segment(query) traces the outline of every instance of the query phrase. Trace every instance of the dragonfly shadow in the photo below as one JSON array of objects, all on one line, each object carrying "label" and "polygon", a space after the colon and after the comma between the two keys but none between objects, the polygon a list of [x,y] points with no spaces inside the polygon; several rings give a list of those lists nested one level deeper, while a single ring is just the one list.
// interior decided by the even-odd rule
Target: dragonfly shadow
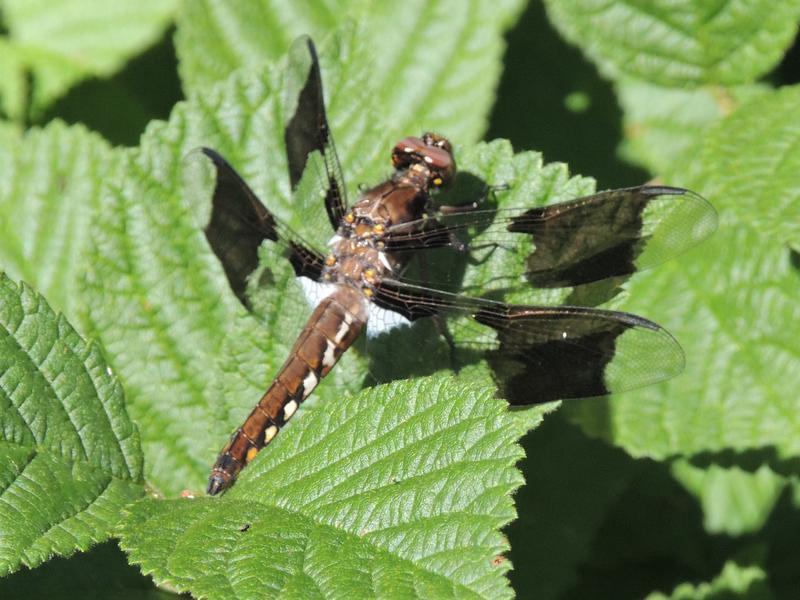
[{"label": "dragonfly shadow", "polygon": [[375,337],[366,336],[360,347],[363,356],[368,357],[368,374],[362,383],[365,387],[397,380],[430,375],[438,371],[451,369],[449,350],[445,341],[431,319],[422,319],[409,326],[403,326]]},{"label": "dragonfly shadow", "polygon": [[439,206],[466,206],[477,201],[479,209],[495,208],[497,203],[493,193],[494,188],[487,183],[485,179],[469,171],[458,171],[455,177],[446,190],[437,196],[435,204]]},{"label": "dragonfly shadow", "polygon": [[[463,365],[477,363],[481,358],[480,353],[471,354],[465,363],[460,350],[457,360],[450,342],[446,319],[440,318],[421,318],[407,326],[402,326],[374,337],[366,336],[366,340],[361,343],[360,349],[369,360],[369,373],[364,382],[364,386],[406,378],[423,376],[444,370],[459,370]],[[456,293],[460,291],[469,262],[469,253],[452,247],[424,251],[424,261],[419,253],[411,259],[403,274],[404,281],[412,281],[421,286]],[[436,197],[435,207],[469,207],[474,205],[481,209],[493,208],[497,205],[491,188],[484,179],[468,171],[459,171],[447,190]],[[468,208],[464,215],[468,218]]]},{"label": "dragonfly shadow", "polygon": [[749,473],[754,473],[764,466],[768,466],[775,473],[788,477],[800,475],[800,457],[783,457],[774,446],[763,446],[765,447],[752,448],[744,450],[736,450],[728,448],[723,450],[702,452],[692,456],[688,461],[694,466],[706,469],[712,466],[716,466],[727,469],[737,468]]},{"label": "dragonfly shadow", "polygon": [[795,271],[800,276],[800,250],[789,246],[789,261],[790,265]]},{"label": "dragonfly shadow", "polygon": [[[447,226],[458,228],[458,233],[453,233],[453,242],[442,247],[427,248],[423,251],[416,251],[401,275],[403,281],[452,293],[461,293],[467,268],[474,259],[470,253],[472,240],[490,225],[489,221],[470,218],[473,210],[483,212],[497,208],[497,201],[494,196],[493,189],[484,179],[470,172],[459,171],[447,190],[436,196],[432,218],[436,217],[436,211],[447,212],[457,212],[455,216],[451,214],[447,216]],[[469,234],[456,226],[461,222],[470,224]]]},{"label": "dragonfly shadow", "polygon": [[601,305],[610,301],[624,291],[622,286],[630,277],[630,275],[624,275],[573,287],[570,293],[565,300],[564,304],[579,306],[585,306],[596,307]]}]

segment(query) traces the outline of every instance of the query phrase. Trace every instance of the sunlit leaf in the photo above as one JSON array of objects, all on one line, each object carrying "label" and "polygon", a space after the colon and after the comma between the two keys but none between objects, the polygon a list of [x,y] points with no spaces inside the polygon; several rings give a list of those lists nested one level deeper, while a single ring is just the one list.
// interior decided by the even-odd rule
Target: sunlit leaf
[{"label": "sunlit leaf", "polygon": [[208,598],[269,596],[277,594],[430,597],[510,597],[511,592],[503,575],[511,565],[502,556],[508,544],[497,530],[515,516],[509,494],[523,482],[514,466],[522,454],[515,441],[525,428],[507,412],[503,402],[492,398],[492,390],[445,376],[380,387],[316,407],[295,423],[292,435],[282,435],[257,457],[234,488],[221,498],[160,501],[146,500],[134,505],[122,528],[122,544],[134,562],[158,582]]},{"label": "sunlit leaf", "polygon": [[697,0],[614,1],[610,0],[548,0],[546,4],[552,21],[567,39],[578,45],[613,79],[625,73],[653,83],[675,86],[709,83],[734,84],[749,82],[763,75],[775,66],[796,34],[800,8],[800,1],[790,0],[776,3],[769,0],[758,0],[744,3]]},{"label": "sunlit leaf", "polygon": [[56,555],[69,555],[108,538],[120,515],[121,508],[142,494],[142,458],[137,430],[126,414],[122,387],[102,358],[97,347],[83,341],[64,318],[52,311],[43,298],[24,285],[18,286],[4,275],[0,274],[0,455],[0,487],[3,501],[0,505],[0,574],[5,575],[24,565],[33,567]]},{"label": "sunlit leaf", "polygon": [[[463,143],[476,141],[486,127],[486,117],[500,73],[500,60],[503,52],[502,33],[512,24],[522,7],[521,0],[501,0],[490,3],[471,2],[467,8],[461,0],[413,0],[400,3],[390,2],[323,0],[300,4],[281,0],[266,0],[224,5],[207,0],[184,3],[180,16],[176,44],[181,63],[181,74],[185,88],[196,91],[227,77],[231,71],[244,66],[255,69],[284,54],[294,38],[306,33],[324,43],[332,30],[357,22],[358,35],[365,54],[357,58],[361,68],[359,76],[366,80],[379,111],[376,116],[389,130],[398,131],[398,126],[406,126],[403,134],[418,133],[427,128],[447,134]],[[353,92],[344,96],[335,78],[326,78],[335,133],[345,128],[354,130]],[[344,63],[351,63],[356,57],[341,48],[337,57]],[[356,97],[364,92],[355,87]]]},{"label": "sunlit leaf", "polygon": [[[145,0],[131,3],[123,0],[110,0],[98,3],[81,0],[62,0],[56,3],[45,0],[3,0],[2,6],[5,23],[8,29],[8,44],[13,48],[18,60],[30,73],[33,81],[31,103],[32,112],[38,113],[78,81],[93,76],[107,76],[120,68],[129,58],[155,42],[163,33],[175,9],[175,0]],[[14,103],[7,109],[14,117],[18,111],[18,105]]]}]

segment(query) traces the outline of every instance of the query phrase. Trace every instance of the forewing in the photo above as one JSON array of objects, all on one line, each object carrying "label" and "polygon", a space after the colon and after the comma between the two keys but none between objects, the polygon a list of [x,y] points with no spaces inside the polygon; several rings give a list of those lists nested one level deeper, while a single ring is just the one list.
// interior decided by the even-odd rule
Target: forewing
[{"label": "forewing", "polygon": [[[525,264],[527,279],[537,287],[569,287],[632,273],[652,267],[680,254],[708,237],[716,229],[716,212],[704,198],[686,189],[663,186],[642,186],[608,191],[549,206],[522,209],[490,208],[438,216],[390,228],[386,247],[396,252],[413,252],[445,247],[483,251],[489,245],[503,252],[526,252]],[[522,243],[528,237],[534,247]],[[470,260],[479,260],[477,254]]]},{"label": "forewing", "polygon": [[507,227],[508,231],[532,235],[536,251],[528,258],[528,275],[532,282],[541,287],[566,287],[599,280],[609,277],[627,275],[659,264],[694,246],[710,235],[716,229],[716,213],[709,203],[700,196],[686,189],[663,186],[642,186],[633,188],[606,191],[564,203],[532,209],[512,219]]},{"label": "forewing", "polygon": [[248,276],[258,267],[258,249],[265,240],[270,240],[283,248],[283,254],[291,263],[297,275],[307,277],[315,281],[319,279],[323,263],[321,254],[302,243],[297,237],[268,211],[255,194],[227,161],[214,150],[202,147],[201,152],[210,159],[214,166],[216,177],[212,200],[211,216],[204,232],[211,248],[220,261],[234,293],[247,308],[251,308],[246,293]]},{"label": "forewing", "polygon": [[292,45],[289,56],[289,66],[284,99],[286,122],[284,133],[291,187],[294,192],[311,162],[315,164],[315,156],[319,158],[322,172],[314,174],[319,178],[324,193],[326,210],[331,227],[335,232],[347,208],[346,192],[341,168],[327,119],[319,61],[313,41],[307,36],[301,36]]}]

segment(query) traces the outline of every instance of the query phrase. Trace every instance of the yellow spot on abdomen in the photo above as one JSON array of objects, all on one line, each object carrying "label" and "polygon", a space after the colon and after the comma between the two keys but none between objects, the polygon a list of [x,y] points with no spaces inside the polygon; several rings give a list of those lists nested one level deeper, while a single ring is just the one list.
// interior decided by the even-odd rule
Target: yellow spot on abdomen
[{"label": "yellow spot on abdomen", "polygon": [[259,449],[255,447],[250,447],[247,452],[246,457],[246,462],[249,462],[248,463],[253,460],[258,453]]}]

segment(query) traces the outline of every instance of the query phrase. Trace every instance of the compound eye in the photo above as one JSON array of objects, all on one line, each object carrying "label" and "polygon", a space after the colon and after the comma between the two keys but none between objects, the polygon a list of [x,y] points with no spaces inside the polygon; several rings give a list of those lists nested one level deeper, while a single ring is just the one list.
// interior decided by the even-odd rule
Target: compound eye
[{"label": "compound eye", "polygon": [[452,179],[455,173],[455,162],[451,154],[440,148],[430,146],[425,150],[424,159],[430,170],[430,175],[429,180],[431,184],[438,187],[449,183]]},{"label": "compound eye", "polygon": [[439,148],[452,155],[452,147],[448,139],[438,134],[430,132],[425,132],[422,137],[423,142],[427,145]]},{"label": "compound eye", "polygon": [[392,161],[395,168],[404,168],[419,160],[419,153],[425,148],[425,144],[421,139],[414,137],[406,137],[398,142],[395,146],[392,153]]}]

